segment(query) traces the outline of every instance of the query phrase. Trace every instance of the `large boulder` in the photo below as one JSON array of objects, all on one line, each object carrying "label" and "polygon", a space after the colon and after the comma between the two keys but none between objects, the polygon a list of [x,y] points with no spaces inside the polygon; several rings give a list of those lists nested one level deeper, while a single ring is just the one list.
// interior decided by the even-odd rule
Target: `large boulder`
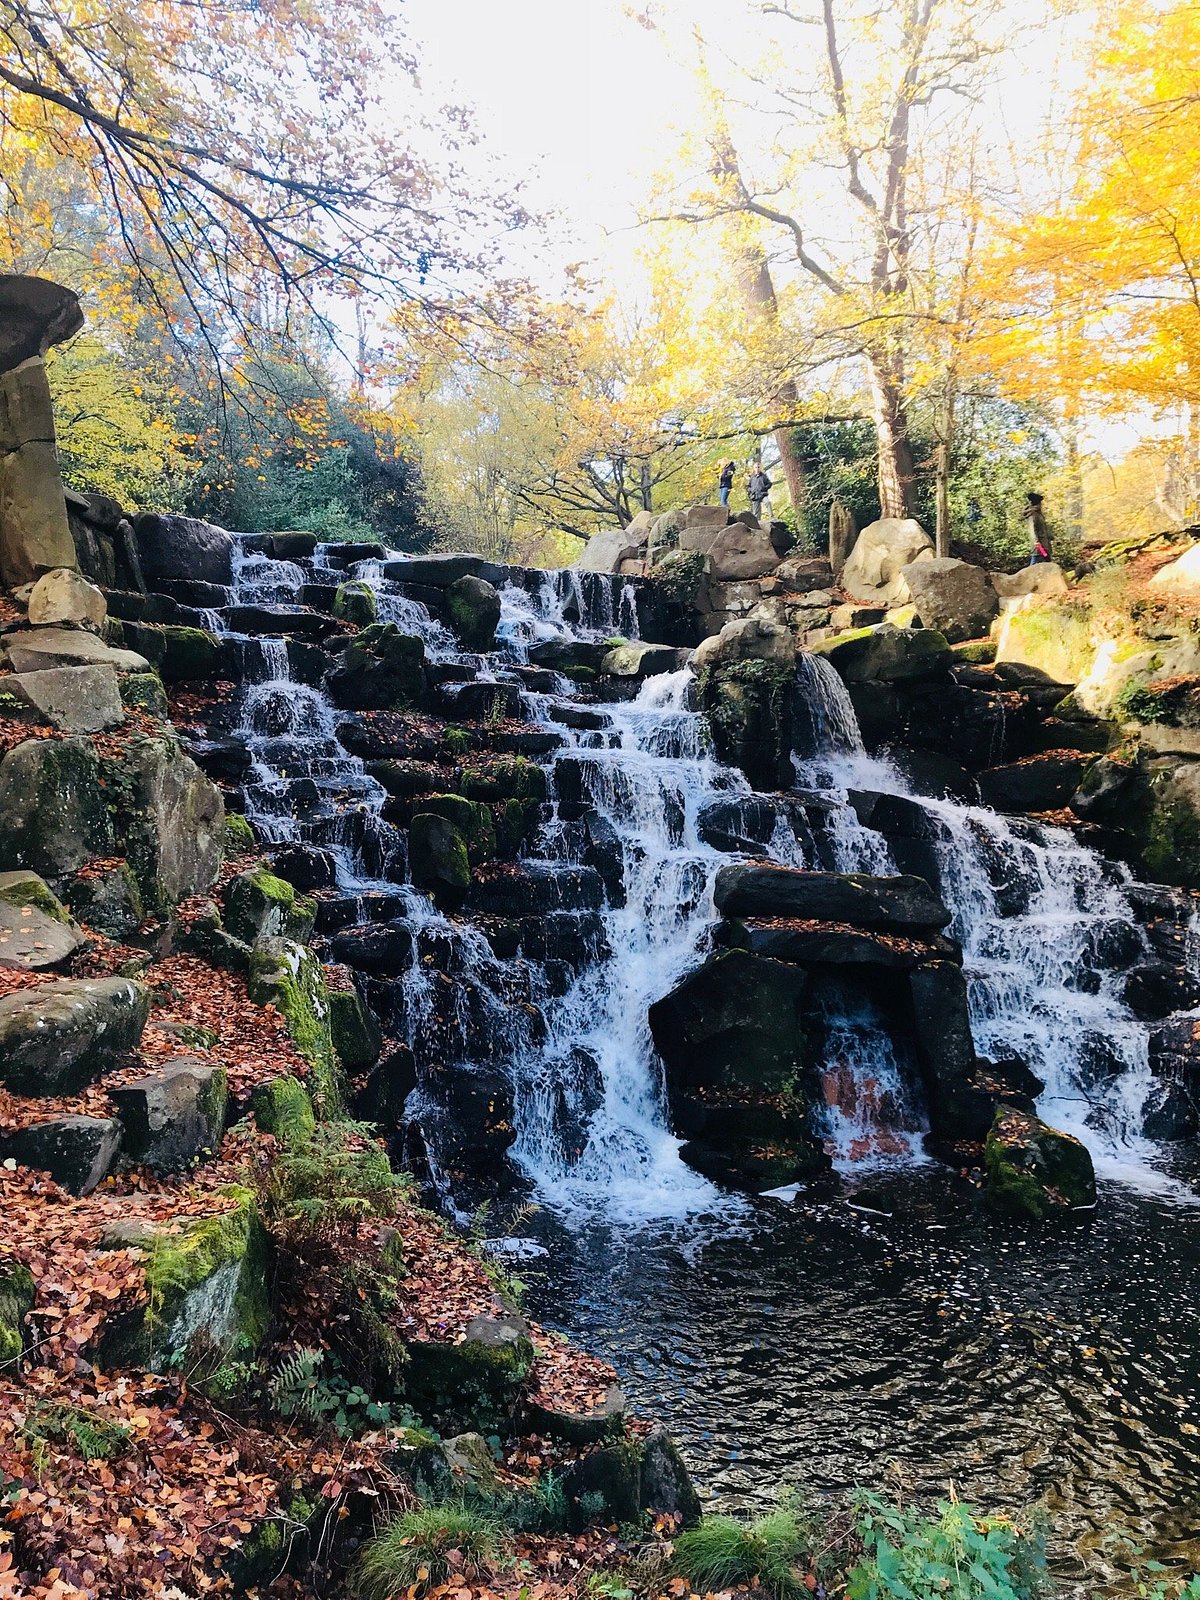
[{"label": "large boulder", "polygon": [[716,955],[649,1008],[651,1033],[666,1066],[672,1088],[691,1093],[723,1085],[770,1093],[781,1093],[793,1086],[805,1062],[805,1036],[800,1007],[807,988],[807,975],[790,966],[736,949]]},{"label": "large boulder", "polygon": [[68,733],[93,733],[107,730],[122,724],[125,716],[117,675],[108,665],[73,667],[49,667],[43,670],[11,675],[5,686],[37,711],[51,726]]},{"label": "large boulder", "polygon": [[716,908],[726,916],[759,918],[781,917],[846,923],[859,928],[928,936],[937,933],[951,921],[951,913],[923,879],[911,876],[877,877],[861,874],[811,872],[775,864],[735,863],[719,868],[714,895]]},{"label": "large boulder", "polygon": [[68,1094],[99,1076],[138,1046],[149,1012],[150,994],[144,986],[124,977],[92,980],[61,980],[0,998],[0,1082],[17,1094],[35,1096]]},{"label": "large boulder", "polygon": [[162,912],[190,897],[204,893],[215,882],[221,863],[226,830],[224,804],[221,792],[171,737],[138,736],[102,763],[107,792],[115,799],[118,831],[146,907]]},{"label": "large boulder", "polygon": [[600,670],[607,675],[624,678],[641,679],[679,669],[680,652],[670,646],[639,641],[623,641],[620,645],[614,646],[603,659]]},{"label": "large boulder", "polygon": [[1017,762],[984,770],[978,777],[980,795],[984,804],[997,810],[1012,813],[1053,811],[1068,806],[1079,788],[1094,758],[1087,754],[1068,751],[1052,751],[1024,758]]},{"label": "large boulder", "polygon": [[115,1119],[80,1115],[67,1115],[34,1123],[12,1131],[0,1132],[0,1159],[46,1172],[60,1186],[75,1195],[85,1195],[91,1192],[111,1170],[120,1151],[122,1135],[121,1123]]},{"label": "large boulder", "polygon": [[460,904],[471,884],[471,875],[467,842],[462,833],[447,819],[433,813],[421,812],[414,816],[410,825],[409,846],[410,871],[415,885],[429,893],[442,904],[453,906]]},{"label": "large boulder", "polygon": [[985,1137],[994,1109],[994,1100],[975,1083],[978,1065],[970,1024],[966,980],[959,966],[950,962],[935,962],[917,967],[909,976],[916,1052],[926,1091],[933,1131],[943,1139],[977,1141]]},{"label": "large boulder", "polygon": [[1035,1117],[1007,1106],[1001,1106],[989,1131],[985,1145],[986,1193],[993,1206],[1015,1215],[1040,1220],[1053,1215],[1093,1209],[1097,1197],[1092,1160],[1085,1146],[1073,1136],[1052,1128]]},{"label": "large boulder", "polygon": [[335,704],[345,709],[358,710],[407,709],[421,704],[426,692],[423,642],[417,637],[401,633],[393,622],[366,626],[344,649],[327,681],[327,689]]},{"label": "large boulder", "polygon": [[[796,776],[793,761],[796,692],[794,667],[769,658],[752,657],[714,661],[701,669],[697,683],[699,706],[707,718],[715,751],[721,760],[742,770],[753,789],[770,792],[790,789]],[[732,626],[762,628],[762,624],[748,622]]]},{"label": "large boulder", "polygon": [[1193,544],[1180,556],[1157,571],[1149,580],[1150,587],[1167,594],[1189,596],[1200,595],[1200,541]]},{"label": "large boulder", "polygon": [[1132,761],[1100,756],[1088,769],[1070,803],[1077,816],[1110,830],[1124,856],[1143,874],[1156,881],[1200,890],[1200,761],[1168,756],[1142,757]]},{"label": "large boulder", "polygon": [[58,568],[46,573],[36,581],[29,596],[27,614],[29,623],[34,626],[72,626],[99,631],[107,618],[107,605],[103,592],[78,572],[67,568]]},{"label": "large boulder", "polygon": [[590,537],[574,564],[579,570],[607,573],[617,573],[623,561],[637,559],[640,553],[639,537],[629,529],[605,530]]},{"label": "large boulder", "polygon": [[790,672],[795,666],[796,648],[792,634],[787,628],[756,618],[747,617],[726,623],[719,633],[704,639],[693,654],[691,665],[696,672],[722,664],[746,661],[761,661],[771,663]]},{"label": "large boulder", "polygon": [[935,630],[903,628],[887,625],[856,630],[813,643],[808,647],[812,653],[825,656],[848,684],[909,682],[936,677],[946,672],[954,657],[947,640]]},{"label": "large boulder", "polygon": [[499,593],[493,585],[481,577],[467,574],[451,583],[446,590],[446,601],[450,622],[465,650],[473,652],[488,652],[496,647],[496,628],[500,618],[501,604]]},{"label": "large boulder", "polygon": [[877,605],[889,607],[907,604],[911,596],[904,570],[913,563],[934,559],[934,543],[914,519],[884,518],[866,526],[859,534],[841,572],[840,582],[843,589],[855,599]]},{"label": "large boulder", "polygon": [[78,297],[73,291],[46,278],[30,275],[0,274],[0,372],[5,372],[35,358],[44,356],[50,348],[74,336],[83,328],[84,321]]},{"label": "large boulder", "polygon": [[250,960],[248,984],[249,997],[259,1005],[273,1005],[279,1013],[297,1050],[308,1061],[313,1072],[308,1086],[320,1115],[335,1116],[341,1105],[341,1080],[332,1039],[331,1008],[320,959],[306,946],[282,938],[265,937],[254,948]]},{"label": "large boulder", "polygon": [[1052,680],[1069,685],[1078,684],[1091,673],[1097,657],[1097,647],[1092,638],[1092,615],[1084,605],[1058,604],[1043,599],[1035,593],[1008,603],[998,626],[996,656],[997,664],[1012,663],[1036,669]]},{"label": "large boulder", "polygon": [[990,574],[990,580],[1000,601],[1019,600],[1031,595],[1045,598],[1055,598],[1067,595],[1069,586],[1061,567],[1053,562],[1044,562],[1031,566],[1026,566],[1011,574],[996,572]]},{"label": "large boulder", "polygon": [[110,646],[91,633],[73,628],[47,627],[20,631],[6,635],[3,644],[13,670],[18,673],[44,670],[56,666],[101,665],[120,673],[141,673],[149,670],[150,662],[136,651]]},{"label": "large boulder", "polygon": [[316,913],[316,902],[299,896],[291,883],[258,866],[234,877],[228,884],[225,894],[225,926],[234,937],[252,945],[261,937],[278,937],[306,942],[313,929]]},{"label": "large boulder", "polygon": [[27,971],[44,970],[61,964],[82,947],[85,941],[80,930],[72,924],[31,904],[17,905],[0,899],[0,967],[11,967]]},{"label": "large boulder", "polygon": [[92,858],[112,856],[115,846],[110,815],[100,783],[100,768],[91,742],[82,738],[25,741],[0,760],[0,815],[5,821],[0,833],[0,869],[30,868],[51,880],[60,880]]},{"label": "large boulder", "polygon": [[937,557],[915,561],[903,569],[902,576],[908,587],[917,617],[924,628],[937,630],[951,643],[984,637],[999,608],[999,600],[988,573],[982,568],[954,558]]},{"label": "large boulder", "polygon": [[198,519],[172,514],[145,513],[137,517],[134,525],[142,570],[147,579],[190,579],[228,586],[233,580],[234,540],[226,530]]},{"label": "large boulder", "polygon": [[109,1090],[124,1131],[124,1154],[160,1173],[186,1172],[198,1161],[215,1154],[219,1149],[228,1100],[225,1069],[199,1060],[183,1059],[127,1084]]},{"label": "large boulder", "polygon": [[769,533],[757,527],[751,528],[740,522],[734,522],[726,526],[707,524],[696,525],[690,522],[679,536],[679,549],[697,552],[707,557],[713,577],[719,581],[734,581],[758,578],[774,571],[780,563],[780,557],[773,544]]},{"label": "large boulder", "polygon": [[513,569],[499,565],[473,553],[448,552],[421,556],[409,556],[384,562],[382,570],[386,578],[407,585],[419,585],[444,589],[466,574],[480,577],[497,587],[502,587],[511,576]]}]

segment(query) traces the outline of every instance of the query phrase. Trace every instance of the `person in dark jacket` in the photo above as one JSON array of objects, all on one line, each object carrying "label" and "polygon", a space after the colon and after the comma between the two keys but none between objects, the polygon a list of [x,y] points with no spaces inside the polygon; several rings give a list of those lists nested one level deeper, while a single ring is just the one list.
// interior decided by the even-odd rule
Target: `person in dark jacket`
[{"label": "person in dark jacket", "polygon": [[719,478],[720,502],[722,506],[729,507],[730,499],[736,469],[734,460],[727,460],[722,466]]},{"label": "person in dark jacket", "polygon": [[1051,539],[1043,509],[1043,494],[1030,491],[1027,495],[1027,504],[1022,516],[1029,523],[1031,550],[1029,565],[1034,565],[1050,561],[1052,557]]},{"label": "person in dark jacket", "polygon": [[759,522],[763,522],[763,509],[765,505],[767,519],[770,520],[771,512],[769,496],[772,485],[772,481],[762,468],[761,461],[756,459],[747,481],[747,491],[752,513]]}]

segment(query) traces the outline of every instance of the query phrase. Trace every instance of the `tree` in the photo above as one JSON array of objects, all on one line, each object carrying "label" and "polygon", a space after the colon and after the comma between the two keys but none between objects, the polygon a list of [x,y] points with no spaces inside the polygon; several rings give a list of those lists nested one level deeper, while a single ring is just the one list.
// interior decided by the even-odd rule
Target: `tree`
[{"label": "tree", "polygon": [[[66,173],[104,223],[98,253],[119,261],[128,272],[109,276],[110,314],[121,308],[135,322],[146,306],[187,340],[201,339],[217,372],[224,375],[229,338],[250,349],[295,306],[323,315],[331,295],[410,297],[433,309],[451,276],[484,275],[497,264],[486,238],[525,219],[516,200],[479,204],[469,194],[454,159],[469,135],[463,111],[447,107],[432,126],[416,114],[415,66],[388,11],[374,0],[315,5],[308,0],[131,0],[116,10],[105,0],[0,0],[0,174],[8,208],[50,239],[55,205],[40,203],[47,171]],[[394,116],[401,83],[409,86],[403,122]]]}]

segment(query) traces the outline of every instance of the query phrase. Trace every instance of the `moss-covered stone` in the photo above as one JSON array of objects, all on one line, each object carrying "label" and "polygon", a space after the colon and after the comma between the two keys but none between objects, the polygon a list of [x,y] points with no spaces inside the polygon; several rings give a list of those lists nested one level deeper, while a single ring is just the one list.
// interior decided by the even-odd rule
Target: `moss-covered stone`
[{"label": "moss-covered stone", "polygon": [[945,671],[954,658],[949,644],[942,634],[932,629],[917,629],[883,625],[852,630],[815,643],[809,648],[829,659],[847,683],[888,683],[916,681],[936,677]]},{"label": "moss-covered stone", "polygon": [[358,1071],[371,1067],[379,1059],[384,1037],[375,1019],[355,989],[329,989],[331,1033],[336,1054],[347,1071]]},{"label": "moss-covered stone", "polygon": [[464,575],[448,586],[445,593],[451,625],[466,650],[476,652],[486,652],[495,648],[497,627],[501,609],[499,594],[491,583],[474,575]]},{"label": "moss-covered stone", "polygon": [[257,1086],[252,1093],[251,1108],[256,1124],[262,1132],[273,1135],[281,1144],[292,1146],[302,1144],[312,1137],[316,1124],[312,1102],[303,1084],[292,1076],[280,1076]]},{"label": "moss-covered stone", "polygon": [[1010,1213],[1040,1220],[1052,1214],[1093,1207],[1096,1199],[1095,1177],[1089,1153],[1080,1141],[1011,1106],[999,1107],[985,1144],[986,1193],[993,1206]]},{"label": "moss-covered stone", "polygon": [[404,634],[392,623],[375,623],[363,629],[342,652],[337,666],[327,679],[328,691],[336,704],[348,709],[409,709],[420,705],[425,697],[424,645],[418,637]]},{"label": "moss-covered stone", "polygon": [[971,664],[988,664],[996,659],[996,642],[990,639],[982,640],[972,640],[952,645],[952,650],[956,660]]},{"label": "moss-covered stone", "polygon": [[221,864],[225,835],[225,813],[221,792],[199,769],[172,734],[153,737],[138,735],[100,765],[117,834],[148,911],[166,912],[183,899],[204,893],[215,881]]},{"label": "moss-covered stone", "polygon": [[525,800],[544,801],[547,794],[547,782],[544,770],[524,756],[512,756],[474,765],[463,771],[459,787],[466,798],[479,801]]},{"label": "moss-covered stone", "polygon": [[316,914],[316,901],[298,895],[294,887],[261,865],[232,878],[225,891],[225,926],[233,936],[252,946],[261,937],[278,937],[304,943],[312,933]]},{"label": "moss-covered stone", "polygon": [[122,674],[119,680],[119,689],[122,702],[128,710],[141,710],[153,717],[165,721],[169,719],[169,707],[165,688],[158,672],[152,670],[143,672]]},{"label": "moss-covered stone", "polygon": [[14,907],[33,907],[60,923],[67,923],[70,919],[67,911],[45,882],[37,873],[26,869],[0,873],[0,901]]},{"label": "moss-covered stone", "polygon": [[564,1473],[562,1484],[568,1507],[568,1531],[579,1532],[592,1523],[636,1525],[641,1514],[641,1450],[633,1439],[625,1439],[593,1450],[572,1463]]},{"label": "moss-covered stone", "polygon": [[656,586],[668,601],[688,607],[694,606],[706,587],[709,568],[708,558],[699,550],[664,550],[660,559],[656,559],[650,575]]},{"label": "moss-covered stone", "polygon": [[189,682],[214,678],[219,675],[222,647],[216,636],[206,629],[174,625],[166,625],[162,628],[164,647],[160,670],[165,682]]},{"label": "moss-covered stone", "polygon": [[541,815],[541,802],[535,799],[509,799],[498,804],[494,811],[494,821],[497,855],[503,858],[513,857],[518,854],[523,844],[530,840],[536,830]]},{"label": "moss-covered stone", "polygon": [[89,871],[74,878],[66,891],[72,913],[88,927],[111,938],[123,939],[135,932],[144,920],[145,913],[137,883],[127,863],[122,861],[100,871]]},{"label": "moss-covered stone", "polygon": [[454,794],[435,794],[421,798],[421,811],[443,817],[454,826],[464,839],[470,864],[479,864],[491,858],[496,852],[496,834],[492,813],[486,805]]},{"label": "moss-covered stone", "polygon": [[376,594],[369,584],[362,579],[351,579],[340,584],[336,591],[332,606],[333,615],[344,621],[361,628],[367,627],[376,622],[378,610]]},{"label": "moss-covered stone", "polygon": [[19,1358],[24,1347],[25,1331],[25,1318],[35,1305],[36,1287],[31,1273],[23,1264],[9,1260],[0,1264],[0,1369]]},{"label": "moss-covered stone", "polygon": [[332,1039],[330,1000],[319,959],[306,947],[281,938],[271,937],[261,940],[252,952],[249,975],[249,994],[256,1003],[273,1005],[283,1018],[289,1034],[301,1055],[309,1062],[313,1073],[312,1090],[315,1107],[323,1118],[335,1117],[344,1101],[343,1086]]},{"label": "moss-covered stone", "polygon": [[236,1203],[221,1213],[155,1229],[135,1240],[111,1241],[136,1246],[143,1255],[148,1303],[123,1322],[111,1325],[102,1334],[101,1356],[109,1364],[141,1364],[162,1372],[194,1350],[204,1355],[248,1355],[260,1347],[271,1323],[267,1281],[269,1245],[251,1191],[237,1186],[222,1192]]},{"label": "moss-covered stone", "polygon": [[30,740],[16,746],[0,762],[0,870],[30,868],[52,882],[60,881],[92,858],[110,856],[115,852],[112,825],[101,783],[101,769],[91,742],[83,737],[53,740]]},{"label": "moss-covered stone", "polygon": [[247,818],[239,813],[226,811],[226,856],[234,856],[251,851],[257,848],[258,843],[252,826]]},{"label": "moss-covered stone", "polygon": [[997,642],[996,661],[1018,663],[1038,669],[1057,683],[1077,684],[1088,675],[1096,658],[1096,647],[1092,639],[1091,614],[1088,608],[1078,604],[1062,603],[1024,606],[1008,613],[1001,622]]},{"label": "moss-covered stone", "polygon": [[432,813],[422,812],[412,818],[409,834],[409,864],[413,883],[443,904],[454,908],[461,903],[471,883],[471,874],[466,840],[456,827],[443,817]]},{"label": "moss-covered stone", "polygon": [[405,1380],[407,1393],[422,1417],[436,1417],[444,1433],[448,1427],[491,1433],[513,1405],[520,1387],[533,1365],[535,1353],[525,1321],[512,1313],[495,1317],[479,1316],[468,1325],[463,1339],[457,1343],[416,1342],[409,1345]]},{"label": "moss-covered stone", "polygon": [[749,659],[717,663],[702,670],[698,679],[699,703],[707,718],[715,750],[722,761],[740,768],[757,791],[775,791],[790,787],[795,774],[792,762],[794,673],[791,668],[767,660]]}]

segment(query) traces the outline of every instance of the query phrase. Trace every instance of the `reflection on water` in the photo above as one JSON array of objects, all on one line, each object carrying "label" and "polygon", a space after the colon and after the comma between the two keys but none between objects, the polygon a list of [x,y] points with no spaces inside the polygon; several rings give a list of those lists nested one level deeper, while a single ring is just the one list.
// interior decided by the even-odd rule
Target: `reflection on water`
[{"label": "reflection on water", "polygon": [[894,1474],[918,1492],[956,1492],[984,1508],[1014,1510],[1042,1501],[1050,1515],[1054,1558],[1065,1576],[1105,1570],[1104,1542],[1123,1530],[1159,1559],[1200,1567],[1200,1215],[1166,1196],[1103,1182],[1096,1218],[1058,1230],[1022,1226],[973,1207],[952,1175],[926,1168],[884,1178],[853,1207],[844,1200],[759,1201],[732,1231],[729,1216],[697,1228],[563,1234],[545,1219],[549,1257],[526,1269],[531,1312],[614,1362],[635,1405],[662,1416],[677,1435],[702,1489],[723,1507],[761,1503],[787,1482],[835,1495],[856,1486],[884,1487]]}]

